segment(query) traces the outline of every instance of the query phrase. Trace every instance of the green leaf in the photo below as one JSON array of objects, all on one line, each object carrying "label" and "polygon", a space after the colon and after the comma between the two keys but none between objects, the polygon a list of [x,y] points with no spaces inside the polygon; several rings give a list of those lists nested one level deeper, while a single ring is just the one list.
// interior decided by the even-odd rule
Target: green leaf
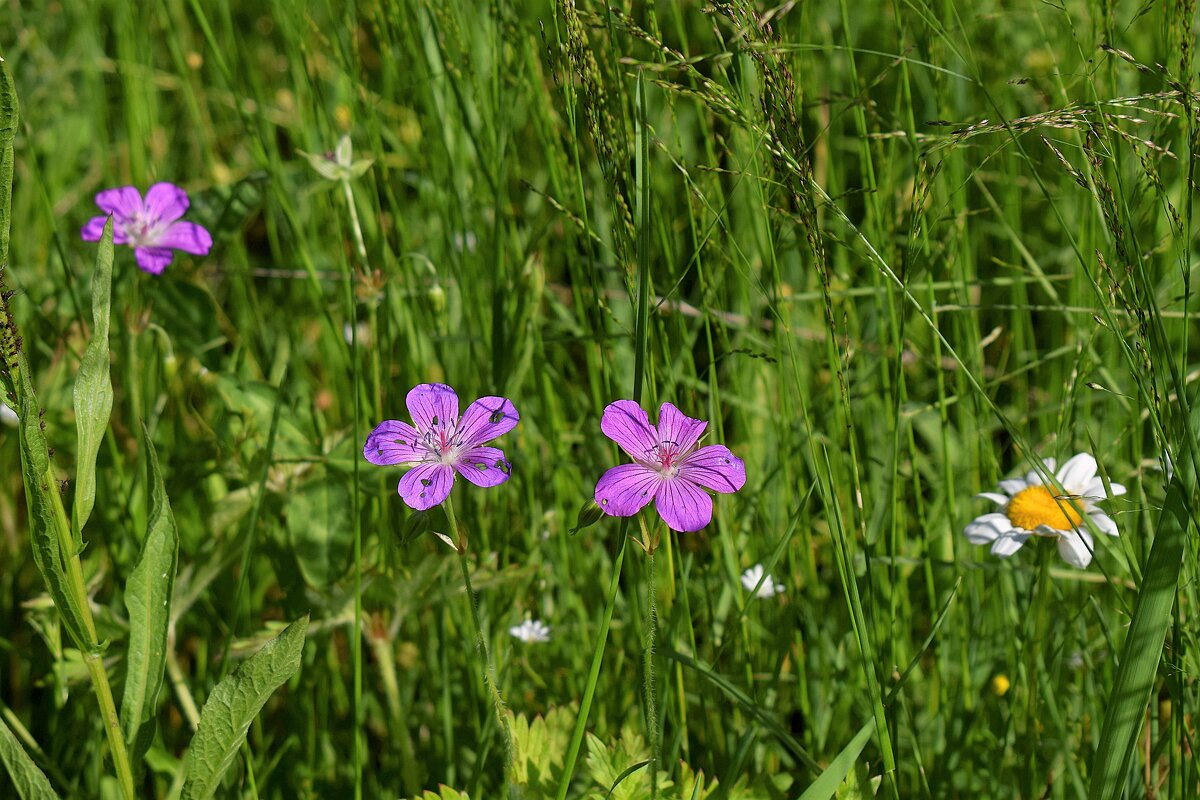
[{"label": "green leaf", "polygon": [[198,728],[184,758],[185,782],[180,800],[209,800],[218,789],[222,778],[245,739],[249,726],[275,690],[298,672],[308,623],[308,615],[290,625],[217,685],[202,709]]},{"label": "green leaf", "polygon": [[82,550],[82,531],[93,509],[96,491],[96,457],[109,422],[113,401],[113,392],[110,374],[109,332],[113,254],[113,221],[111,217],[106,222],[98,248],[92,282],[93,331],[80,365],[74,388],[74,402],[78,438],[75,500],[72,511],[72,537],[77,549]]},{"label": "green leaf", "polygon": [[156,452],[149,434],[144,435],[149,460],[151,505],[146,536],[137,562],[127,579],[125,596],[130,628],[125,686],[120,711],[122,729],[134,764],[140,762],[153,738],[156,707],[165,667],[170,607],[177,567],[178,531],[164,488]]},{"label": "green leaf", "polygon": [[0,267],[7,269],[10,233],[11,213],[11,193],[14,164],[14,152],[13,145],[19,122],[19,104],[12,76],[6,63],[0,58]]},{"label": "green leaf", "polygon": [[347,508],[352,504],[351,495],[345,481],[322,465],[317,464],[301,485],[288,494],[286,503],[287,525],[291,548],[306,582],[317,587],[326,587],[341,577],[347,570],[353,542],[343,522]]},{"label": "green leaf", "polygon": [[[1189,519],[1188,502],[1194,491],[1196,480],[1191,458],[1185,457],[1168,486],[1164,506],[1159,516],[1155,537],[1146,564],[1129,628],[1121,653],[1118,670],[1109,697],[1098,744],[1093,760],[1089,796],[1093,800],[1112,800],[1121,796],[1135,746],[1141,734],[1143,719],[1150,698],[1162,653],[1181,571]],[[1196,422],[1193,418],[1193,436],[1196,431]]]},{"label": "green leaf", "polygon": [[869,740],[875,728],[874,721],[872,720],[864,724],[857,733],[810,786],[804,791],[799,800],[829,800],[835,796],[846,777],[851,771],[858,757]]},{"label": "green leaf", "polygon": [[59,796],[54,790],[45,775],[24,750],[19,741],[4,721],[0,719],[0,758],[3,762],[13,784],[22,800],[58,800]]},{"label": "green leaf", "polygon": [[34,560],[45,582],[67,632],[81,650],[88,651],[93,645],[92,636],[84,634],[88,629],[82,611],[68,585],[61,543],[70,543],[70,527],[50,465],[48,448],[42,426],[41,413],[29,375],[28,363],[23,360],[18,371],[19,439],[23,482],[25,487]]}]

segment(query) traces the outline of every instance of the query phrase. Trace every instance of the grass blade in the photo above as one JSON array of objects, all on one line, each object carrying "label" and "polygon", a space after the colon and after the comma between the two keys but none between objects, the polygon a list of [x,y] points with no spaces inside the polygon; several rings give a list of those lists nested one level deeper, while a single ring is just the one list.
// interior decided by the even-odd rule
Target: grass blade
[{"label": "grass blade", "polygon": [[59,796],[53,789],[46,776],[25,751],[16,737],[4,721],[0,719],[0,757],[21,800],[57,800]]},{"label": "grass blade", "polygon": [[154,735],[153,721],[165,669],[170,605],[176,573],[179,538],[176,524],[164,488],[157,455],[149,434],[145,431],[145,440],[149,459],[151,507],[147,532],[138,561],[126,581],[125,601],[129,617],[130,630],[125,687],[120,709],[122,729],[134,763],[140,762]]},{"label": "grass blade", "polygon": [[306,616],[290,625],[217,685],[202,709],[199,726],[184,758],[184,769],[187,776],[181,796],[182,800],[206,800],[215,794],[225,773],[245,739],[249,726],[275,690],[298,672],[308,624]]},{"label": "grass blade", "polygon": [[804,792],[798,800],[828,800],[833,797],[851,769],[862,750],[870,739],[875,726],[873,720],[864,724],[857,733],[813,783]]}]

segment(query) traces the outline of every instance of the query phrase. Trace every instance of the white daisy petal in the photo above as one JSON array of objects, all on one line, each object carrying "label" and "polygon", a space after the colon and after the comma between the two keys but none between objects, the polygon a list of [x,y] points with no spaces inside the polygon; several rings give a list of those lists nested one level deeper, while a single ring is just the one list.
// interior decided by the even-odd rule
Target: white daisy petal
[{"label": "white daisy petal", "polygon": [[965,527],[964,532],[967,539],[973,544],[986,544],[992,542],[998,537],[1012,530],[1012,524],[1004,514],[998,513],[990,513],[978,517]]},{"label": "white daisy petal", "polygon": [[997,538],[992,545],[991,549],[991,553],[996,556],[1002,558],[1006,558],[1016,553],[1030,536],[1028,532],[1021,531],[1007,533]]},{"label": "white daisy petal", "polygon": [[1008,496],[996,493],[986,492],[981,492],[976,495],[976,499],[986,499],[1001,505],[1008,503],[1009,498]]},{"label": "white daisy petal", "polygon": [[1093,548],[1092,537],[1086,531],[1081,530],[1077,531],[1065,531],[1058,538],[1058,549],[1061,557],[1068,563],[1078,568],[1086,568],[1092,560]]},{"label": "white daisy petal", "polygon": [[1008,479],[1000,481],[998,485],[1001,490],[1011,496],[1019,493],[1028,487],[1028,483],[1022,479]]},{"label": "white daisy petal", "polygon": [[1110,482],[1109,487],[1111,494],[1108,496],[1113,497],[1124,495],[1126,494],[1127,490],[1125,486],[1121,484],[1113,482]]},{"label": "white daisy petal", "polygon": [[1096,475],[1097,469],[1097,463],[1094,457],[1087,453],[1079,453],[1067,461],[1057,472],[1055,476],[1059,483],[1067,490],[1078,492],[1087,487]]},{"label": "white daisy petal", "polygon": [[1119,536],[1119,531],[1115,522],[1111,517],[1097,510],[1093,510],[1089,512],[1089,516],[1098,529],[1111,536]]},{"label": "white daisy petal", "polygon": [[[1024,482],[1027,486],[1034,486],[1043,484],[1042,478],[1038,472],[1031,470],[1025,475]],[[1053,473],[1053,468],[1048,466],[1047,471]]]}]

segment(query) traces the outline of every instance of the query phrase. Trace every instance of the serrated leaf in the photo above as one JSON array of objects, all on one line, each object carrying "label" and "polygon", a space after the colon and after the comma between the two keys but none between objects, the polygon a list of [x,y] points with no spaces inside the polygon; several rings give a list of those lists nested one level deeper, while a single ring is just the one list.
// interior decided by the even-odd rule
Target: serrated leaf
[{"label": "serrated leaf", "polygon": [[307,615],[290,625],[217,685],[202,709],[198,728],[184,758],[184,771],[187,776],[180,800],[209,800],[217,790],[224,775],[244,741],[249,726],[275,690],[298,672],[309,619]]},{"label": "serrated leaf", "polygon": [[93,509],[96,491],[96,458],[109,422],[113,401],[113,392],[110,374],[109,332],[113,254],[113,221],[111,217],[106,222],[99,244],[92,281],[93,330],[81,362],[74,388],[74,402],[77,430],[77,458],[75,500],[72,511],[72,537],[77,549],[82,549],[82,530]]},{"label": "serrated leaf", "polygon": [[155,714],[165,666],[171,601],[177,567],[178,531],[164,487],[156,451],[149,434],[144,432],[149,463],[151,506],[147,531],[138,560],[127,580],[125,593],[130,629],[125,687],[120,709],[121,726],[133,763],[139,763],[153,739]]},{"label": "serrated leaf", "polygon": [[82,611],[73,593],[68,590],[64,561],[68,554],[63,553],[60,542],[71,542],[70,523],[66,516],[50,466],[48,448],[41,426],[41,414],[30,378],[28,363],[22,360],[18,376],[19,414],[19,440],[23,481],[26,493],[32,548],[35,563],[41,573],[67,632],[81,650],[89,650],[94,643],[87,634]]},{"label": "serrated leaf", "polygon": [[22,800],[58,800],[59,796],[54,790],[42,770],[34,763],[5,722],[0,718],[0,758],[3,762],[13,784]]}]

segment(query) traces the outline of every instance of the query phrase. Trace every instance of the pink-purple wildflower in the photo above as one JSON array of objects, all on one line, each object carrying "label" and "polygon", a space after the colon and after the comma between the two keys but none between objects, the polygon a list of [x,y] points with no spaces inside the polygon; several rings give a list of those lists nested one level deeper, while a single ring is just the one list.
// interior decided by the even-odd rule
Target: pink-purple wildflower
[{"label": "pink-purple wildflower", "polygon": [[155,275],[161,274],[173,259],[173,249],[196,255],[207,255],[213,242],[208,231],[198,224],[179,220],[189,207],[189,198],[182,188],[170,183],[162,182],[149,187],[144,199],[135,187],[129,186],[105,190],[96,195],[95,202],[106,215],[91,218],[80,231],[84,241],[98,241],[101,237],[107,216],[112,215],[114,221],[113,244],[128,244],[134,246],[137,263],[142,270]]},{"label": "pink-purple wildflower", "polygon": [[634,463],[620,465],[610,469],[600,478],[595,490],[595,500],[607,515],[632,516],[654,499],[659,513],[670,529],[681,532],[697,531],[706,526],[712,518],[712,499],[703,489],[732,494],[742,488],[746,479],[744,463],[722,444],[697,447],[708,423],[686,416],[669,402],[661,405],[657,427],[650,424],[647,412],[632,400],[620,400],[606,406],[601,423],[601,430],[634,459]]},{"label": "pink-purple wildflower", "polygon": [[413,424],[387,419],[372,431],[365,442],[364,458],[377,465],[416,464],[399,480],[398,493],[407,505],[418,510],[426,510],[442,503],[453,487],[455,472],[477,486],[492,487],[507,481],[511,473],[511,464],[500,449],[483,444],[513,429],[519,421],[519,415],[511,401],[504,397],[485,396],[471,403],[460,418],[458,397],[451,387],[441,384],[420,384],[409,391],[406,402]]}]

